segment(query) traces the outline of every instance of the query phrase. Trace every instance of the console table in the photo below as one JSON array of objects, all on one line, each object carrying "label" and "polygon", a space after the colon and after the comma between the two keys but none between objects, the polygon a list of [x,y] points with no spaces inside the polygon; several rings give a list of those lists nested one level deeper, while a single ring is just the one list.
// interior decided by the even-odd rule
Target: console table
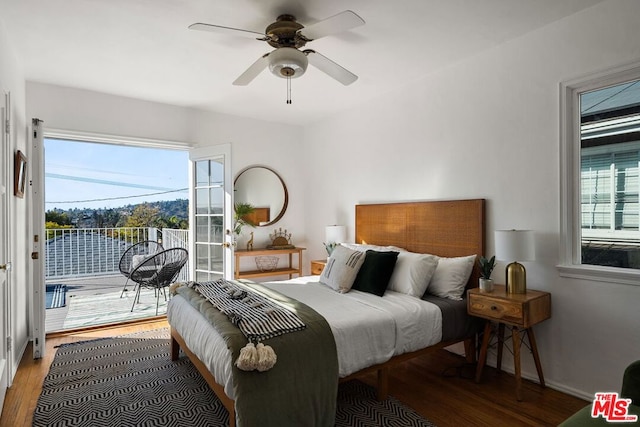
[{"label": "console table", "polygon": [[[302,276],[302,252],[306,248],[297,247],[285,249],[271,249],[241,250],[234,251],[235,261],[234,277],[237,279],[242,278],[253,278],[283,275],[288,275],[291,280],[294,274]],[[258,270],[240,271],[240,258],[245,257],[270,256],[277,256],[280,255],[288,255],[288,266],[284,267],[279,267],[271,271],[262,271]],[[297,253],[297,267],[293,262],[293,255]]]}]

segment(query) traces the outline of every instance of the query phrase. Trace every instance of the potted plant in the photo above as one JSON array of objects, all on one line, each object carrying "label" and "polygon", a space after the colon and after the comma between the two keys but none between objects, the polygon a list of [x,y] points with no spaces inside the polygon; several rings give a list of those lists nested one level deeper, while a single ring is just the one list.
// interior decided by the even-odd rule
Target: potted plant
[{"label": "potted plant", "polygon": [[479,283],[480,290],[488,292],[493,292],[493,281],[490,277],[495,266],[495,255],[488,259],[483,256],[479,256],[478,263],[479,264],[481,273]]},{"label": "potted plant", "polygon": [[[254,227],[256,226],[246,217],[251,214],[255,211],[255,207],[249,203],[239,202],[234,204],[234,228],[233,228],[235,236],[240,236],[242,229],[245,225],[249,226]],[[234,245],[236,244],[235,237],[234,239]]]},{"label": "potted plant", "polygon": [[329,258],[337,245],[339,245],[339,243],[331,242],[327,243],[323,243],[327,252],[328,256]]}]

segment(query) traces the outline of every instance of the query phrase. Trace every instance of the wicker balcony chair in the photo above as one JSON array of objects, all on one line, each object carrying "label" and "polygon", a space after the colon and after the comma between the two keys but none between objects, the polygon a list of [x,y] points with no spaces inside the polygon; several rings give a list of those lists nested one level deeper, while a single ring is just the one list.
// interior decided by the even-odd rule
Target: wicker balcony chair
[{"label": "wicker balcony chair", "polygon": [[188,251],[183,248],[172,248],[157,253],[145,259],[131,271],[129,279],[137,283],[137,290],[131,311],[135,308],[135,304],[139,301],[141,287],[154,288],[156,296],[156,315],[158,314],[159,298],[161,292],[163,293],[166,301],[166,287],[170,286],[186,263],[188,259]]},{"label": "wicker balcony chair", "polygon": [[127,279],[121,293],[121,298],[126,290],[129,281],[130,275],[133,270],[141,261],[150,256],[164,250],[163,246],[159,242],[151,240],[145,240],[132,245],[122,255],[119,262],[119,270]]}]

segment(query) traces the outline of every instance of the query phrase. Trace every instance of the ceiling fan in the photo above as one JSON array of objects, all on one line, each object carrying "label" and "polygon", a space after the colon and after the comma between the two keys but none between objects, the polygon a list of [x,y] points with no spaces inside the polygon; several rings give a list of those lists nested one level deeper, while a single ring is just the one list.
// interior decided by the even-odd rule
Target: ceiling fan
[{"label": "ceiling fan", "polygon": [[[264,33],[204,23],[193,23],[188,29],[225,33],[254,38],[260,41],[265,41],[276,49],[263,55],[236,79],[232,84],[242,86],[247,85],[253,80],[268,66],[272,74],[288,80],[303,76],[309,63],[346,86],[357,80],[357,76],[328,58],[310,49],[301,50],[307,43],[317,39],[344,31],[363,25],[365,21],[354,12],[347,10],[306,27],[296,21],[294,16],[286,14],[280,15],[275,22],[266,27]],[[289,98],[286,103],[291,103]]]}]

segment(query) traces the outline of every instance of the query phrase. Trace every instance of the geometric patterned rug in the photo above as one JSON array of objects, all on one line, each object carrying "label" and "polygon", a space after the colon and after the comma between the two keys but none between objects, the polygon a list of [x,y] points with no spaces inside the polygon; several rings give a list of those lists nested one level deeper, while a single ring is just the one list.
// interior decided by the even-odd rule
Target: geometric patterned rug
[{"label": "geometric patterned rug", "polygon": [[[186,356],[175,362],[171,361],[169,355],[168,330],[164,328],[115,338],[107,338],[62,345],[58,349],[43,386],[33,418],[33,427],[88,426],[92,427],[107,426],[228,427],[228,413]],[[336,426],[434,426],[392,397],[380,402],[376,400],[374,388],[356,380],[339,384]]]}]

